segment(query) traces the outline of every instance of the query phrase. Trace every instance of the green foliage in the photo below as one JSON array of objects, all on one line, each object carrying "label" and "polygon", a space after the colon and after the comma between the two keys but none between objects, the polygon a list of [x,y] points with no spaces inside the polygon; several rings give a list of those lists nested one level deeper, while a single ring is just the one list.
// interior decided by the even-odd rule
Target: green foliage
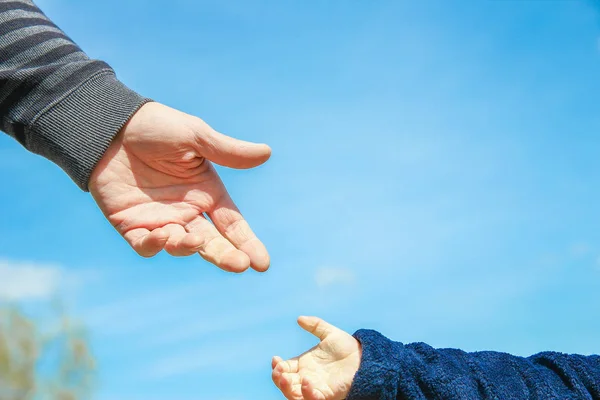
[{"label": "green foliage", "polygon": [[93,357],[90,351],[84,331],[76,326],[66,317],[59,313],[48,323],[42,324],[27,316],[14,306],[0,305],[0,400],[80,400],[89,397],[93,381],[95,366]]}]

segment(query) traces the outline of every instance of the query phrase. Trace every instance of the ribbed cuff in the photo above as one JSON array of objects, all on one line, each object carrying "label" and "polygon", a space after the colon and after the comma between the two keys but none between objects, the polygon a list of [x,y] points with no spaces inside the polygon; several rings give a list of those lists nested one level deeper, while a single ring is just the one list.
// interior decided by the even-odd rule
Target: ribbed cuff
[{"label": "ribbed cuff", "polygon": [[372,330],[359,330],[353,336],[361,343],[362,349],[362,356],[359,369],[355,375],[347,400],[395,400],[397,395],[397,387],[400,371],[400,364],[399,359],[403,346],[401,343],[394,342],[377,332]]},{"label": "ribbed cuff", "polygon": [[117,80],[112,71],[106,71],[89,79],[63,99],[41,114],[29,128],[31,141],[27,146],[30,150],[52,161],[62,168],[82,190],[88,191],[88,181],[93,170],[115,137],[130,118],[142,105],[152,100],[142,97]]}]

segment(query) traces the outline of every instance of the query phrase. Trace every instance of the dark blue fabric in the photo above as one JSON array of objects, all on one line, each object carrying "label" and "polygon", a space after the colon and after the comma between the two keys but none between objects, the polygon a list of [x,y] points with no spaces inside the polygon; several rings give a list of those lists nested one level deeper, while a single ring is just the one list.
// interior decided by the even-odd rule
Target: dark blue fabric
[{"label": "dark blue fabric", "polygon": [[362,359],[347,400],[470,399],[544,399],[600,399],[600,356],[589,356],[571,355],[553,352],[543,352],[527,358],[491,351],[469,353],[455,349],[435,349],[424,343],[403,344],[391,341],[379,333],[371,330],[359,330],[353,335],[362,344]]}]

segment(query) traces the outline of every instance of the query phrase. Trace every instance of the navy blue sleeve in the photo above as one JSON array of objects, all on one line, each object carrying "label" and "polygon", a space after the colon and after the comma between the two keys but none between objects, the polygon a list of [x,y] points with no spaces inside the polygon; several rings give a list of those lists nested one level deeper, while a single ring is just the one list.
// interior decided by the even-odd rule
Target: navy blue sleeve
[{"label": "navy blue sleeve", "polygon": [[455,349],[435,349],[423,343],[404,344],[392,341],[372,330],[359,330],[353,335],[362,344],[362,358],[360,368],[356,374],[347,400],[456,399],[600,399],[600,356],[585,356],[548,352],[540,353],[527,358],[496,352],[479,352],[469,353]]}]

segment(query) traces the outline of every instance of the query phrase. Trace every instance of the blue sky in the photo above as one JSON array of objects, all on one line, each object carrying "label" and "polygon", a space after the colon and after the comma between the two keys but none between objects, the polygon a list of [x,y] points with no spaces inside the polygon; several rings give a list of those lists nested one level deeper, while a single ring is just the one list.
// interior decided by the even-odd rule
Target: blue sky
[{"label": "blue sky", "polygon": [[597,339],[600,328],[600,133],[600,14],[590,1],[285,1],[171,1],[116,1],[38,0],[41,8],[93,57],[109,62],[124,82],[144,95],[201,117],[218,130],[243,139],[271,144],[274,157],[265,165],[252,171],[219,170],[232,196],[273,255],[269,273],[226,274],[197,257],[173,258],[162,254],[150,260],[139,258],[104,220],[90,196],[82,192],[54,165],[25,151],[8,136],[0,137],[0,238],[0,295],[29,305],[60,295],[73,315],[87,324],[99,367],[98,400],[244,400],[281,398],[269,379],[271,355],[294,356],[315,343],[294,324],[298,314],[316,314],[349,331],[363,327],[377,329],[389,337],[404,342],[423,341],[437,347],[497,350],[523,355],[550,350],[588,354],[600,352]]}]

